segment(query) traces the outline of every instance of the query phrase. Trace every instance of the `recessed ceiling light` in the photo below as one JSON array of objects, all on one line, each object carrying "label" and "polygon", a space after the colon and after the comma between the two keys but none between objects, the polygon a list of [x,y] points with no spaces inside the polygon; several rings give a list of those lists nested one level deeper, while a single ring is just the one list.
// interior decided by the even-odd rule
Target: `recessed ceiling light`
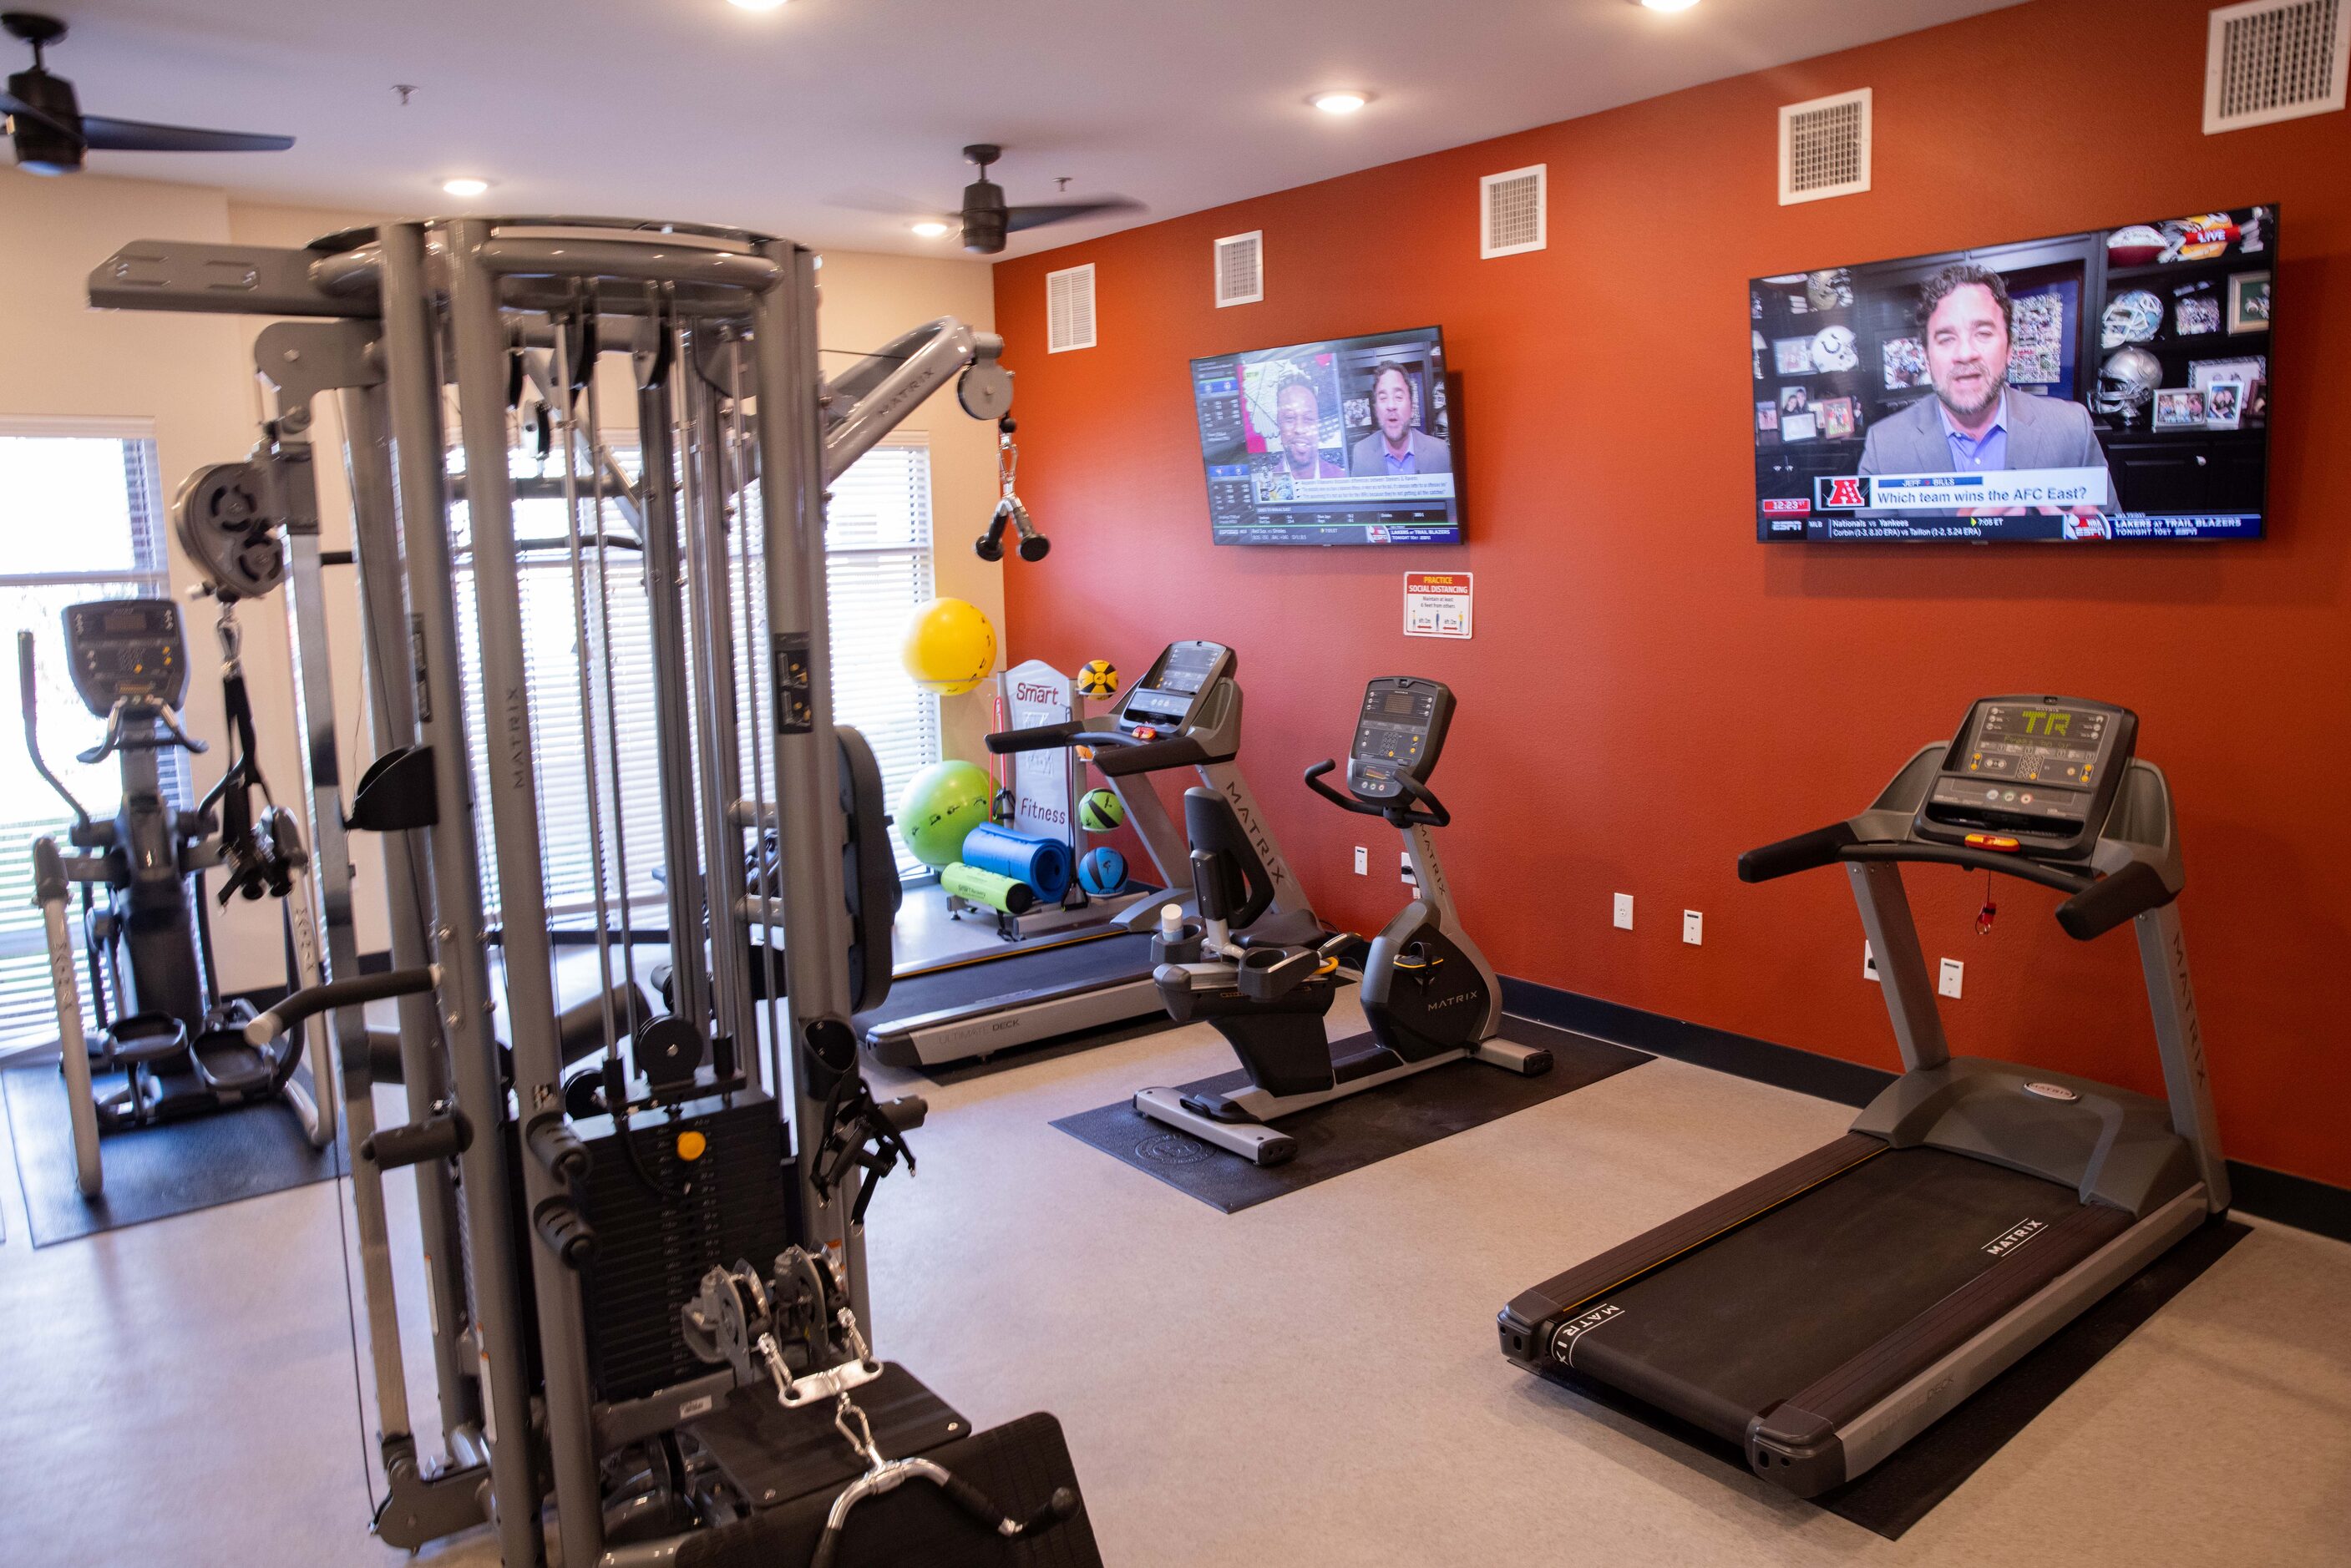
[{"label": "recessed ceiling light", "polygon": [[1308,99],[1311,106],[1323,112],[1336,116],[1343,116],[1354,113],[1364,108],[1370,100],[1370,94],[1350,89],[1319,93]]},{"label": "recessed ceiling light", "polygon": [[929,238],[940,237],[950,232],[950,225],[945,222],[935,220],[916,221],[909,225],[913,233],[919,236]]},{"label": "recessed ceiling light", "polygon": [[756,12],[771,11],[781,7],[788,0],[730,0],[730,4],[740,9]]},{"label": "recessed ceiling light", "polygon": [[1692,8],[1698,0],[1636,0],[1643,7],[1662,12],[1677,12]]},{"label": "recessed ceiling light", "polygon": [[442,191],[450,195],[462,198],[476,197],[484,194],[489,187],[489,181],[476,177],[458,177],[445,180],[442,183]]}]

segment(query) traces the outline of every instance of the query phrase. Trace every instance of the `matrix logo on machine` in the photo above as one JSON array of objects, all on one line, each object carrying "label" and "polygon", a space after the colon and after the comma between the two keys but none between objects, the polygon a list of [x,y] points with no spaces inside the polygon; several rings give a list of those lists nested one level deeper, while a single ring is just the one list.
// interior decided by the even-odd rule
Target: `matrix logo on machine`
[{"label": "matrix logo on machine", "polygon": [[2003,1257],[2047,1228],[2046,1222],[2039,1220],[2026,1220],[1980,1249],[1996,1259]]},{"label": "matrix logo on machine", "polygon": [[1604,1303],[1561,1325],[1553,1337],[1552,1350],[1553,1357],[1562,1364],[1572,1367],[1573,1344],[1578,1337],[1622,1315],[1623,1309],[1611,1303]]}]

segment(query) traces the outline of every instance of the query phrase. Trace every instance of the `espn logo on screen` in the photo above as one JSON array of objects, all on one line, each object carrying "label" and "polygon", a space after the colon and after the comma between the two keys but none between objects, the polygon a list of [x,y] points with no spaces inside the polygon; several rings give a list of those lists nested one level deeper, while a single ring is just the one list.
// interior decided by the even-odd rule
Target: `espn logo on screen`
[{"label": "espn logo on screen", "polygon": [[1868,476],[1815,477],[1813,504],[1822,511],[1854,510],[1866,509],[1871,506],[1871,480]]}]

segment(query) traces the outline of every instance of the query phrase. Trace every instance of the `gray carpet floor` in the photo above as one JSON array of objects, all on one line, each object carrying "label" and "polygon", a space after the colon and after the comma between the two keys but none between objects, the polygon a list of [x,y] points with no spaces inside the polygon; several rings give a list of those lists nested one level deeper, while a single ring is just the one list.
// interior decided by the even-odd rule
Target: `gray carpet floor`
[{"label": "gray carpet floor", "polygon": [[[906,1082],[932,1100],[917,1178],[891,1178],[870,1217],[876,1343],[982,1424],[1048,1408],[1064,1422],[1106,1560],[1120,1565],[1404,1563],[2158,1565],[2340,1563],[2351,1483],[2351,1247],[2264,1223],[2113,1352],[1898,1542],[1787,1498],[1502,1363],[1492,1315],[1518,1288],[1780,1163],[1843,1128],[1847,1109],[1664,1060],[1238,1214],[1222,1214],[1050,1127],[1143,1084],[1189,1081],[1230,1064],[1214,1032],[1194,1025],[944,1085]],[[0,1548],[9,1561],[117,1564],[397,1564],[402,1555],[371,1541],[344,1296],[338,1184],[320,1183],[37,1251],[25,1244],[22,1198],[1,1173]],[[428,1555],[448,1564],[493,1563],[491,1543],[473,1537]],[[1332,1031],[1362,1027],[1343,1000]],[[395,1223],[413,1223],[395,1182]]]}]

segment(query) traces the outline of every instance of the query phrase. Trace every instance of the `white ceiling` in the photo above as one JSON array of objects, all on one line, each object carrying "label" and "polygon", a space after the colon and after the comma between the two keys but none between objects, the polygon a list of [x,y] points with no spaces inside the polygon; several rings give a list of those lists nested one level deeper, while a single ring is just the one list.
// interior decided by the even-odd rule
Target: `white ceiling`
[{"label": "white ceiling", "polygon": [[[50,0],[73,28],[49,64],[76,83],[85,113],[296,135],[291,152],[235,155],[91,154],[91,171],[218,185],[268,200],[403,213],[451,210],[439,179],[475,172],[495,180],[483,210],[610,213],[742,224],[841,248],[956,254],[954,242],[916,239],[904,216],[865,210],[889,196],[951,209],[966,179],[962,144],[994,140],[1008,150],[996,174],[1013,202],[1054,200],[1055,176],[1070,176],[1069,197],[1116,192],[1145,202],[1148,213],[1013,235],[1013,254],[1564,119],[2020,3],[2016,0],[1709,0],[1671,16],[1612,0],[805,0],[760,15],[699,0]],[[1332,88],[1368,88],[1375,101],[1345,120],[1309,109],[1306,95]],[[406,109],[392,88],[418,85]]]}]

